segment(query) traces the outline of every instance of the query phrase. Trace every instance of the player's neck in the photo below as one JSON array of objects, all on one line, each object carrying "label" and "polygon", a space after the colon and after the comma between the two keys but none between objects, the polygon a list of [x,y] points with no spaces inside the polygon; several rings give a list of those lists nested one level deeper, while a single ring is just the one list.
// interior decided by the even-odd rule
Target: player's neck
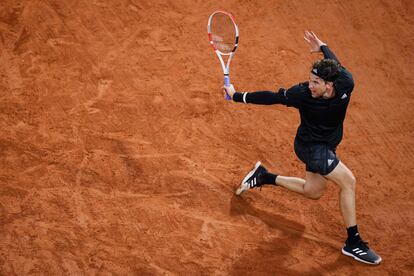
[{"label": "player's neck", "polygon": [[328,99],[333,98],[336,94],[335,89],[333,88],[331,89],[327,89],[327,91],[321,96],[325,99]]}]

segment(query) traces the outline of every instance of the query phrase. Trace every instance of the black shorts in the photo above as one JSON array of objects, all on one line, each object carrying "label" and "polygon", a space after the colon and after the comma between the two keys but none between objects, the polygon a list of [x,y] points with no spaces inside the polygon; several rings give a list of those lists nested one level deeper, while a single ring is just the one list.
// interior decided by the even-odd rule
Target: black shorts
[{"label": "black shorts", "polygon": [[338,164],[339,164],[339,160],[336,155],[335,150],[331,148],[328,144],[320,143],[304,143],[295,138],[294,149],[296,154],[301,161],[306,164],[306,171],[317,173],[322,175],[326,175],[333,171]]}]

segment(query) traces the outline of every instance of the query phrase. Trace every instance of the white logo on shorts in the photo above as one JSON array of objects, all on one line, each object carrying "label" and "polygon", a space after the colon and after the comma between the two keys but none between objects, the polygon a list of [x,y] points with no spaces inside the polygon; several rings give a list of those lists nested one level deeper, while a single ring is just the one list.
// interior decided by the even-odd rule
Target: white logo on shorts
[{"label": "white logo on shorts", "polygon": [[334,159],[328,159],[328,167],[331,166],[331,165],[334,161]]}]

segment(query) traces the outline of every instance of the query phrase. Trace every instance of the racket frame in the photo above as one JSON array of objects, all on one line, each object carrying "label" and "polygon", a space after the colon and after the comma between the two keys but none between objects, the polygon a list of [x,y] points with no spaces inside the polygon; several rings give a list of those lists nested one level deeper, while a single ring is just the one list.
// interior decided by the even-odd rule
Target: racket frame
[{"label": "racket frame", "polygon": [[[223,71],[224,77],[224,86],[228,87],[229,86],[231,85],[230,78],[229,73],[230,75],[230,64],[236,50],[238,46],[239,38],[239,31],[234,16],[230,13],[221,10],[217,10],[211,14],[208,21],[207,28],[208,38],[212,47],[216,54],[220,62]],[[216,46],[213,41],[213,37],[211,31],[211,22],[214,16],[215,15],[219,13],[221,13],[229,17],[231,20],[235,29],[235,44],[231,52],[227,53],[224,53],[219,50]],[[224,56],[228,56],[227,62],[225,64],[223,57]],[[230,101],[230,96],[226,93],[226,99]]]}]

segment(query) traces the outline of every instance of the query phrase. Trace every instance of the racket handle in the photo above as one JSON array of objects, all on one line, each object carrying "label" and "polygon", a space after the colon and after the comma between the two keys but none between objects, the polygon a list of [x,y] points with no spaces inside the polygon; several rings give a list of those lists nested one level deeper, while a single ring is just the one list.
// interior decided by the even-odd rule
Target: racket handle
[{"label": "racket handle", "polygon": [[[224,85],[225,87],[229,87],[230,85],[230,77],[227,75],[225,75],[224,78]],[[230,96],[226,93],[225,98],[227,100],[231,100]]]}]

